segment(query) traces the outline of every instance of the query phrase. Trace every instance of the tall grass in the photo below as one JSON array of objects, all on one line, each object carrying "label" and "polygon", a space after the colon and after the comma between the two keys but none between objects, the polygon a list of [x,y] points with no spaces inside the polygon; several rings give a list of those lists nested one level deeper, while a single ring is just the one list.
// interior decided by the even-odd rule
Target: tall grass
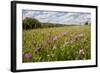
[{"label": "tall grass", "polygon": [[35,29],[27,30],[23,30],[23,43],[22,47],[23,46],[22,50],[23,58],[23,62],[41,62],[56,61],[60,61],[77,60],[86,60],[91,58],[91,43],[90,43],[91,41],[90,34],[91,36],[90,31],[90,25],[86,25],[82,26],[67,26],[61,27],[47,28]]}]

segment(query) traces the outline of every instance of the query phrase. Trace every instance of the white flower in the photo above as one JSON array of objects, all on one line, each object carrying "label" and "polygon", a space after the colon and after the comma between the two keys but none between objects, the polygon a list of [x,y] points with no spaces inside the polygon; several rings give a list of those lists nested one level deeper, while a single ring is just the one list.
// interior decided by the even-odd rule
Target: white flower
[{"label": "white flower", "polygon": [[57,49],[57,46],[54,45],[53,48],[53,50]]},{"label": "white flower", "polygon": [[80,56],[81,55],[84,55],[85,53],[83,48],[82,47],[79,51]]}]

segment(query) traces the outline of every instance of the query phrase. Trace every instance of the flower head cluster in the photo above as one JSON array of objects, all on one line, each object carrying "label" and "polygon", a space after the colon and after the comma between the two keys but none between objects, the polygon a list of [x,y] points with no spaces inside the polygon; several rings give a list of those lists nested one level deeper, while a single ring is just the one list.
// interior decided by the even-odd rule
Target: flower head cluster
[{"label": "flower head cluster", "polygon": [[73,44],[72,43],[79,40],[84,36],[83,33],[79,33],[81,34],[75,35],[75,36],[70,38],[69,43]]},{"label": "flower head cluster", "polygon": [[57,41],[59,37],[58,36],[54,36],[53,39],[53,41]]},{"label": "flower head cluster", "polygon": [[67,34],[67,32],[62,32],[61,35],[66,36]]},{"label": "flower head cluster", "polygon": [[27,53],[23,56],[27,59],[28,59],[32,58],[32,54],[31,53]]}]

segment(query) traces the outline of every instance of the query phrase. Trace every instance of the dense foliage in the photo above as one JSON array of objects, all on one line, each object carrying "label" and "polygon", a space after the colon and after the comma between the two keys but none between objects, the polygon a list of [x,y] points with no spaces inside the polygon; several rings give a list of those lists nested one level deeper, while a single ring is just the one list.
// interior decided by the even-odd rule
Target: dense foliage
[{"label": "dense foliage", "polygon": [[41,27],[41,24],[37,19],[33,18],[25,18],[23,21],[23,29],[30,29],[37,28]]}]

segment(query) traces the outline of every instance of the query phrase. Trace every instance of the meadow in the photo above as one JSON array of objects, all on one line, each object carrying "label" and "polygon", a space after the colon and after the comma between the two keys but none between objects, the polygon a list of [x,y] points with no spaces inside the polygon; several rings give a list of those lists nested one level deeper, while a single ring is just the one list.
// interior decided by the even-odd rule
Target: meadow
[{"label": "meadow", "polygon": [[23,37],[22,43],[23,41],[22,46],[23,46],[22,51],[23,57],[22,61],[26,63],[27,62],[44,62],[57,61],[61,61],[78,60],[86,60],[91,59],[91,40],[90,25],[74,25],[70,26],[66,25],[68,26],[58,27],[43,28],[31,29],[27,30],[23,30],[23,34],[22,39]]}]

